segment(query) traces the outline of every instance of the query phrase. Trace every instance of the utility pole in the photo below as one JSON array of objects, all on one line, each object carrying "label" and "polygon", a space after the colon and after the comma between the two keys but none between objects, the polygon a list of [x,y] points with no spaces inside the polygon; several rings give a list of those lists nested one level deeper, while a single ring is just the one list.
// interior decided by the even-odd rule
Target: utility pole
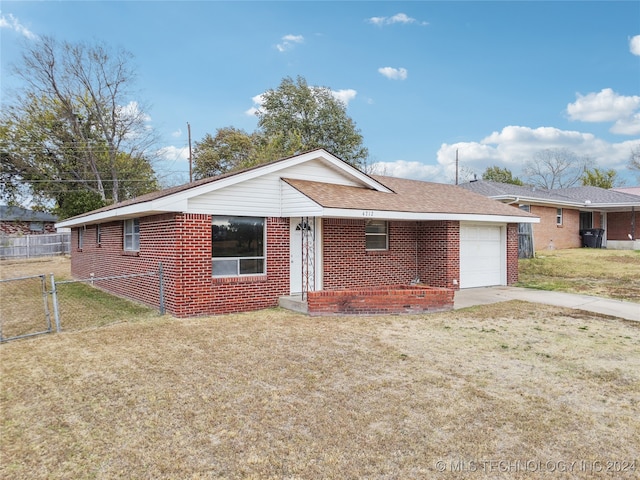
[{"label": "utility pole", "polygon": [[458,180],[459,164],[458,153],[458,149],[456,149],[456,155],[455,174],[455,185],[458,185]]},{"label": "utility pole", "polygon": [[189,156],[189,180],[190,184],[193,180],[192,167],[192,156],[191,135],[191,131],[189,122],[187,122],[188,132],[188,136]]}]

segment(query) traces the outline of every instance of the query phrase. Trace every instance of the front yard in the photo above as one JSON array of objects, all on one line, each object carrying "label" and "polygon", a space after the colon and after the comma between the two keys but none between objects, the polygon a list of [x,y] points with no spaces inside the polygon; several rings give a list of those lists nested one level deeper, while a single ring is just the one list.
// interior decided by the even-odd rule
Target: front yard
[{"label": "front yard", "polygon": [[181,320],[142,313],[140,318],[127,312],[116,323],[0,344],[0,478],[22,479],[205,478],[307,479],[312,478],[637,478],[640,470],[640,324],[518,301],[429,315],[313,318],[278,309],[253,313]]},{"label": "front yard", "polygon": [[573,463],[570,478],[592,478],[606,467],[614,469],[608,478],[637,478],[640,459],[640,330],[637,324],[527,303],[513,302],[424,316],[312,318],[277,309],[255,313],[186,320],[159,318],[13,342],[0,346],[2,368],[0,446],[2,453],[0,477],[13,479],[112,478],[394,478],[568,478],[559,473]]}]

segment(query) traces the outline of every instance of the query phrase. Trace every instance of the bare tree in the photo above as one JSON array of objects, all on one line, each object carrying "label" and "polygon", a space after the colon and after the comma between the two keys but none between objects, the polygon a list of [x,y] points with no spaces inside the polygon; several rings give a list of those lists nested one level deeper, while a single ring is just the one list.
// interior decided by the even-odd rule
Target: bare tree
[{"label": "bare tree", "polygon": [[629,169],[637,171],[640,175],[640,142],[632,147],[628,167]]},{"label": "bare tree", "polygon": [[536,152],[533,159],[526,163],[523,171],[527,181],[531,184],[546,189],[567,188],[575,185],[579,183],[584,173],[588,168],[591,162],[588,157],[579,157],[573,152],[567,149],[561,148],[547,149]]},{"label": "bare tree", "polygon": [[[140,104],[134,98],[131,89],[135,76],[131,63],[132,55],[124,49],[111,49],[101,44],[59,42],[51,37],[43,37],[26,45],[19,64],[13,70],[25,85],[3,115],[2,122],[8,137],[17,141],[7,143],[11,145],[19,145],[17,132],[24,131],[30,136],[28,145],[21,150],[14,149],[8,157],[21,167],[29,166],[53,177],[61,175],[60,181],[69,181],[65,176],[74,179],[85,188],[95,191],[103,201],[119,202],[122,190],[121,183],[125,175],[131,175],[130,162],[150,164],[149,152],[156,139],[154,132],[148,126],[148,116]],[[148,178],[148,171],[146,180],[155,182],[155,178]]]}]

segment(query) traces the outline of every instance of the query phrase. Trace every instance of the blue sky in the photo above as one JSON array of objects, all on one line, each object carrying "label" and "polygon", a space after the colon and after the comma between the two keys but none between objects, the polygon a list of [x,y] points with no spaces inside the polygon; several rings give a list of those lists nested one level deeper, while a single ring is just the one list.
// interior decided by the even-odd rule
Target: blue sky
[{"label": "blue sky", "polygon": [[487,166],[499,165],[520,176],[522,166],[538,149],[567,148],[578,155],[591,157],[599,168],[615,168],[630,186],[640,182],[626,167],[632,146],[640,144],[640,2],[461,2],[307,1],[289,2],[149,1],[19,2],[3,1],[0,5],[1,97],[4,104],[18,85],[8,66],[19,58],[20,44],[47,34],[66,41],[100,41],[132,51],[137,72],[136,99],[150,104],[149,123],[159,132],[164,161],[156,166],[166,185],[188,181],[187,121],[195,142],[222,127],[233,126],[251,132],[256,128],[255,108],[259,107],[259,95],[269,88],[276,88],[284,77],[304,76],[309,84],[330,87],[347,105],[347,112],[359,128],[378,173],[448,183],[455,177],[455,153],[457,149],[463,174],[481,174]]}]

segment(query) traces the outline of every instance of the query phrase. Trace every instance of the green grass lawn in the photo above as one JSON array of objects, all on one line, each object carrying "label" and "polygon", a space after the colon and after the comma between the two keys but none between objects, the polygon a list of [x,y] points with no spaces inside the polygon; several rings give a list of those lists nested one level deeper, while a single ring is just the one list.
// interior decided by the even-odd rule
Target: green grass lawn
[{"label": "green grass lawn", "polygon": [[524,259],[519,261],[519,279],[518,286],[547,290],[561,291],[607,297],[640,303],[640,251],[626,251],[582,248],[576,249],[545,251],[538,252],[534,259]]}]

